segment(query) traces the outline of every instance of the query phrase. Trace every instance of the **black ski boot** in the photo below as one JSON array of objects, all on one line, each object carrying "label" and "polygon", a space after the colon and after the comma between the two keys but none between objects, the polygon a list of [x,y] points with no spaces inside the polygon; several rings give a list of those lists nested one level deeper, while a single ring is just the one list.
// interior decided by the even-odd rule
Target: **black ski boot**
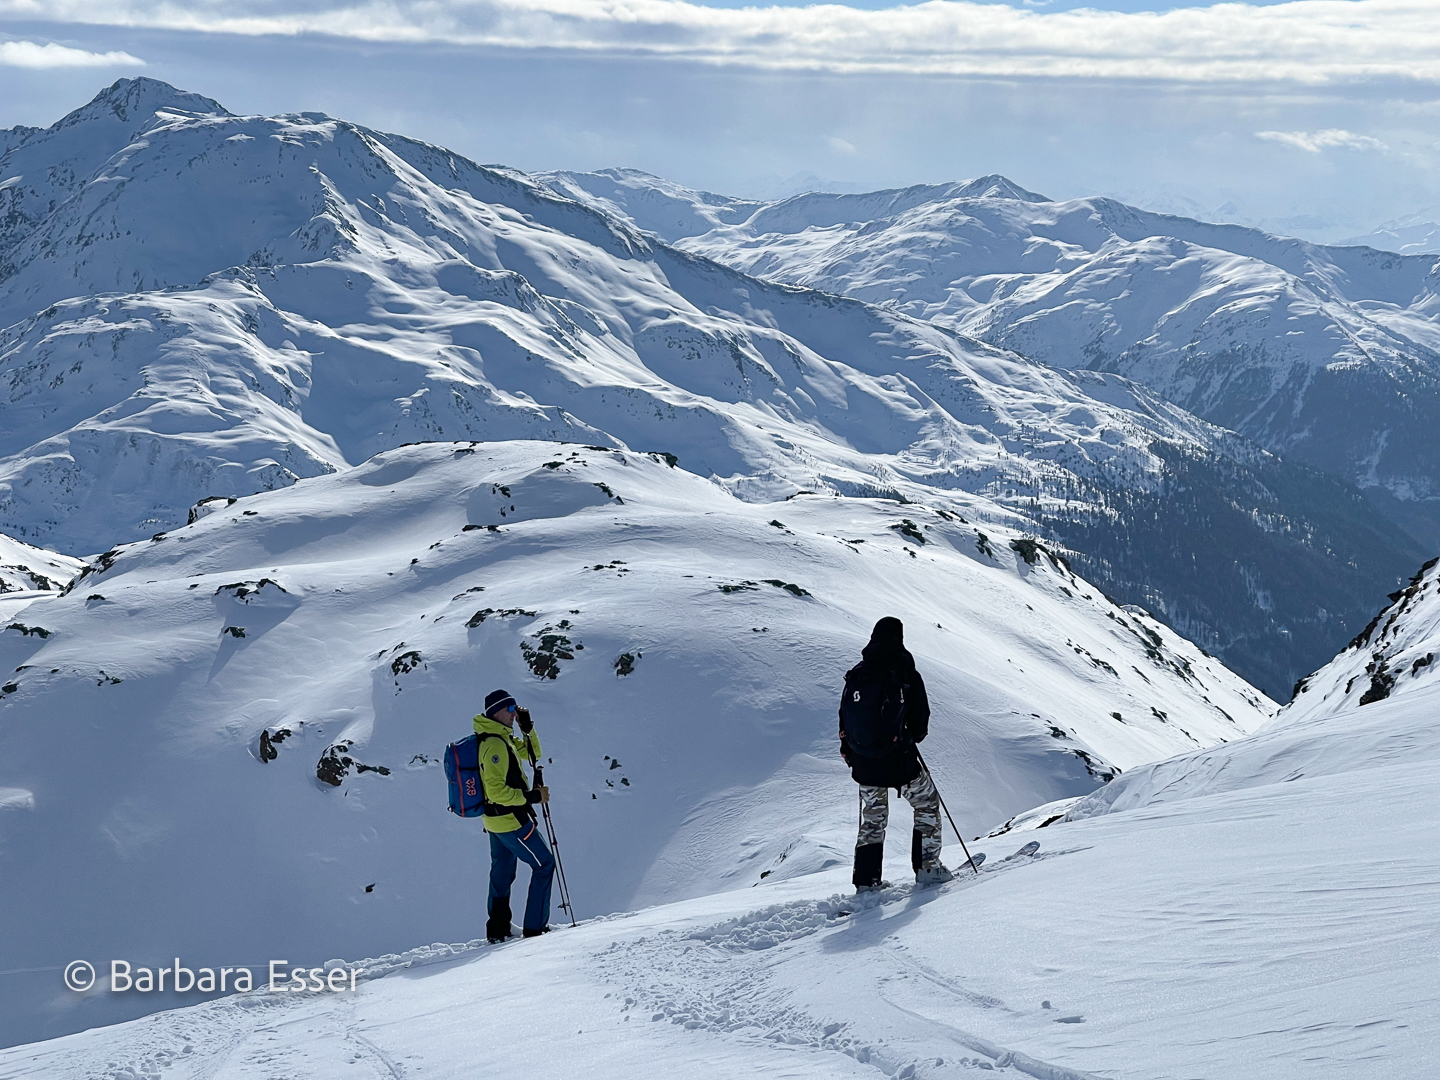
[{"label": "black ski boot", "polygon": [[512,916],[509,899],[504,897],[493,900],[486,926],[486,939],[491,944],[498,943],[513,937],[511,922]]},{"label": "black ski boot", "polygon": [[863,845],[858,845],[855,849],[855,860],[852,881],[858,892],[866,892],[885,887],[881,879],[884,846],[882,842]]}]

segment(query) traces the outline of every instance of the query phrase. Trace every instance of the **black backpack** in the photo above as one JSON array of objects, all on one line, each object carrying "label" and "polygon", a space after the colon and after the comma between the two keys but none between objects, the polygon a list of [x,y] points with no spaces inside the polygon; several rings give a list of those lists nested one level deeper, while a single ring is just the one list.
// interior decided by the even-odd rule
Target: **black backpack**
[{"label": "black backpack", "polygon": [[869,758],[886,758],[911,740],[905,724],[905,685],[893,669],[875,666],[864,660],[859,665],[847,672],[840,710],[841,725],[853,753]]}]

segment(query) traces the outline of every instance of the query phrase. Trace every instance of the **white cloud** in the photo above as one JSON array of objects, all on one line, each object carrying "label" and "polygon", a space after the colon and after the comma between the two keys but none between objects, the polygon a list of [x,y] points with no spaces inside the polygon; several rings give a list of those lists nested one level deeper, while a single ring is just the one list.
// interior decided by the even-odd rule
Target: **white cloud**
[{"label": "white cloud", "polygon": [[835,136],[826,136],[826,143],[833,151],[844,154],[852,154],[856,153],[856,147],[850,142],[842,138]]},{"label": "white cloud", "polygon": [[96,53],[51,43],[40,44],[26,40],[0,42],[0,65],[37,69],[118,66],[144,66],[144,61],[125,52],[119,51]]},{"label": "white cloud", "polygon": [[1338,148],[1354,150],[1387,150],[1386,144],[1372,137],[1356,134],[1343,129],[1330,128],[1312,132],[1296,131],[1292,132],[1264,131],[1255,133],[1258,138],[1284,143],[1312,153],[1318,153],[1325,149]]},{"label": "white cloud", "polygon": [[1267,6],[1233,3],[1160,12],[1123,13],[1082,9],[1054,12],[956,0],[938,0],[880,11],[840,6],[713,8],[675,0],[229,0],[0,0],[0,17],[253,35],[321,34],[377,42],[428,42],[665,56],[779,69],[996,76],[1060,76],[1205,82],[1272,81],[1320,84],[1380,76],[1440,82],[1440,12],[1434,0],[1300,0]]}]

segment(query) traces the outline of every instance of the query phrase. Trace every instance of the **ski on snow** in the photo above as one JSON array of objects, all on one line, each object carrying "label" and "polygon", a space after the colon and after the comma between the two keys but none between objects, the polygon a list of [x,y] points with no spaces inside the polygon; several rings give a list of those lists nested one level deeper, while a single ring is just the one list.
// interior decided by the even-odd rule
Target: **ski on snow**
[{"label": "ski on snow", "polygon": [[[961,867],[962,870],[973,863],[976,875],[999,872],[1000,868],[1007,864],[1031,857],[1039,851],[1040,845],[1038,841],[1030,841],[1010,855],[992,864],[988,870],[982,869],[986,859],[986,853],[976,852],[969,861]],[[854,913],[853,909],[836,911],[835,916],[839,918],[846,917]],[[883,893],[893,886],[883,882],[881,887],[870,895]],[[894,901],[881,899],[880,905]],[[960,880],[961,876],[957,871],[956,880]]]}]

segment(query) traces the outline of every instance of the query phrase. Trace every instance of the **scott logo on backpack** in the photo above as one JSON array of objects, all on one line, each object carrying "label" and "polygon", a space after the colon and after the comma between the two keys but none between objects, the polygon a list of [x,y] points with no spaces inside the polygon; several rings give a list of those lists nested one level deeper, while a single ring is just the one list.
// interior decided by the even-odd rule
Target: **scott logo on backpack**
[{"label": "scott logo on backpack", "polygon": [[846,674],[841,721],[845,736],[852,750],[861,756],[873,758],[887,757],[908,739],[905,723],[905,685],[899,681],[891,670],[874,668],[864,661]]}]

